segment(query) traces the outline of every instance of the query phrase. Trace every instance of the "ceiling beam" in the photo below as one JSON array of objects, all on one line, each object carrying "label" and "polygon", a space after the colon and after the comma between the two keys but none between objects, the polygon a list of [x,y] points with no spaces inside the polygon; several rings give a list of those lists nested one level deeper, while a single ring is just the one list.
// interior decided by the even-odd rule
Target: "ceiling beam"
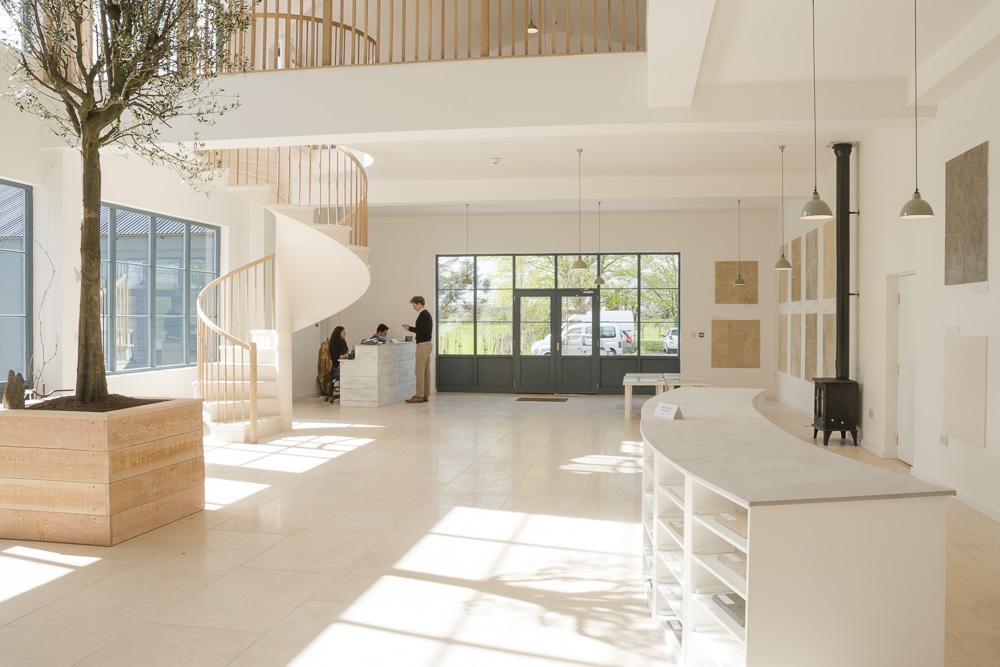
[{"label": "ceiling beam", "polygon": [[[919,68],[920,102],[923,106],[937,104],[1000,61],[1000,0],[995,0],[973,20],[936,52],[926,59]],[[907,94],[908,104],[913,105],[913,75],[908,76]]]},{"label": "ceiling beam", "polygon": [[712,0],[648,0],[647,5],[647,59],[648,103],[650,107],[690,107],[693,102],[716,2]]}]

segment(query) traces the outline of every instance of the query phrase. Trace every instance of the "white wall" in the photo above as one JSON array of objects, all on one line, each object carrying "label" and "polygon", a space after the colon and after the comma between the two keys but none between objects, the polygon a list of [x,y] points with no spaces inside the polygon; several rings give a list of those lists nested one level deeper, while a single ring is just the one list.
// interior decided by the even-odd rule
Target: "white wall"
[{"label": "white wall", "polygon": [[[887,301],[887,280],[894,274],[914,270],[916,377],[914,474],[955,487],[965,501],[1000,519],[1000,433],[996,417],[1000,412],[1000,364],[990,363],[988,371],[988,409],[987,448],[979,448],[952,438],[948,446],[940,445],[943,419],[943,341],[947,327],[958,327],[962,334],[987,336],[994,352],[1000,344],[1000,294],[988,290],[989,284],[944,286],[944,243],[946,208],[944,185],[945,161],[987,140],[994,147],[1000,145],[1000,126],[994,109],[1000,101],[1000,66],[995,66],[939,104],[937,116],[921,129],[921,192],[937,212],[933,221],[898,222],[898,210],[912,194],[912,135],[906,132],[881,131],[866,139],[861,148],[863,183],[861,191],[861,339],[860,360],[866,419],[865,440],[890,455],[894,454],[888,438],[895,436],[895,400],[888,387],[893,359],[888,358],[886,319],[892,304]],[[995,214],[991,216],[989,237],[990,275],[997,275],[1000,223]],[[992,203],[1000,192],[1000,170],[991,168],[988,180]]]},{"label": "white wall", "polygon": [[[743,259],[760,261],[759,305],[714,305],[714,261],[737,259],[735,201],[732,211],[604,214],[601,252],[639,252],[677,251],[681,253],[681,286],[682,372],[705,376],[715,385],[770,387],[774,367],[775,295],[767,270],[774,262],[773,253],[777,243],[776,212],[759,210],[744,212]],[[425,296],[432,311],[435,285],[435,254],[465,253],[464,216],[426,218],[416,217],[372,218],[370,233],[372,284],[367,294],[342,315],[350,340],[355,343],[382,321],[389,325],[393,336],[402,336],[400,324],[414,322],[414,314],[407,301],[414,293]],[[526,253],[575,252],[577,248],[577,216],[544,214],[472,216],[469,253]],[[711,369],[711,319],[761,319],[761,369]],[[583,252],[593,252],[596,246],[596,216],[590,212],[584,216]],[[698,332],[705,332],[705,338],[697,338]]]},{"label": "white wall", "polygon": [[[0,116],[0,178],[20,182],[33,187],[34,279],[34,343],[36,359],[41,359],[41,336],[45,339],[48,355],[58,344],[58,353],[45,370],[47,389],[74,387],[79,293],[78,271],[79,265],[81,181],[78,153],[71,149],[50,147],[54,139],[40,120],[18,112],[11,104],[1,103]],[[207,194],[194,190],[169,169],[153,166],[140,159],[107,152],[103,153],[103,197],[105,201],[222,227],[222,272],[273,251],[273,217],[258,206],[227,193]],[[109,391],[156,396],[191,396],[194,368],[124,375],[109,376]],[[42,306],[43,294],[52,274],[38,246],[46,249],[55,267],[54,281]]]}]

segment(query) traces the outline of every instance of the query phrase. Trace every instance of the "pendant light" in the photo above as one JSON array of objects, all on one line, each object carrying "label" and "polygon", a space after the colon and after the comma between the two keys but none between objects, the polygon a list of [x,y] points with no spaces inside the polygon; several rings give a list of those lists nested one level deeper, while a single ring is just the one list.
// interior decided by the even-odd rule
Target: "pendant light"
[{"label": "pendant light", "polygon": [[571,270],[576,271],[589,269],[586,263],[582,258],[582,156],[583,148],[577,148],[578,160],[578,257],[571,266]]},{"label": "pendant light", "polygon": [[785,255],[783,235],[784,225],[784,155],[785,145],[779,145],[780,159],[780,196],[779,219],[779,231],[781,254],[779,260],[774,264],[774,269],[778,271],[790,271],[793,267]]},{"label": "pendant light", "polygon": [[529,24],[527,28],[527,34],[532,35],[538,34],[539,30],[533,20],[533,3],[529,3]]},{"label": "pendant light", "polygon": [[922,198],[918,185],[918,107],[917,103],[919,94],[917,83],[917,1],[914,0],[914,20],[913,24],[914,34],[914,71],[913,75],[914,87],[914,98],[913,102],[914,114],[914,164],[915,190],[911,199],[903,205],[899,215],[899,220],[913,220],[934,218],[934,212],[930,204]]},{"label": "pendant light", "polygon": [[597,245],[598,267],[598,275],[594,285],[599,287],[604,285],[605,281],[600,274],[600,264],[601,232],[601,215],[602,201],[597,202],[598,207],[597,230]]},{"label": "pendant light", "polygon": [[[465,253],[467,257],[469,254],[469,211],[470,203],[465,203],[466,215],[466,249]],[[467,286],[472,284],[472,279],[467,271],[464,277],[463,276],[462,284]]]},{"label": "pendant light", "polygon": [[746,282],[741,273],[742,266],[741,255],[741,200],[737,200],[738,208],[738,273],[736,278],[733,283],[736,286],[744,286]]},{"label": "pendant light", "polygon": [[816,66],[815,10],[815,0],[812,0],[812,78],[813,100],[814,142],[814,189],[811,199],[806,203],[801,212],[800,219],[810,221],[820,221],[832,219],[833,215],[829,205],[820,198],[818,191],[818,150],[817,127]]}]

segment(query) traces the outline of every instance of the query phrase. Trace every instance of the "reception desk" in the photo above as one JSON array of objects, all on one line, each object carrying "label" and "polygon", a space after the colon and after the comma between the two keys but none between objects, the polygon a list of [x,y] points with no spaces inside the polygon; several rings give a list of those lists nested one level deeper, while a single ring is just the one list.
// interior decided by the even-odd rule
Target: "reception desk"
[{"label": "reception desk", "polygon": [[643,500],[643,572],[654,617],[660,622],[668,648],[682,664],[758,667],[881,667],[885,666],[938,667],[944,663],[945,567],[945,501],[953,491],[843,457],[803,442],[768,421],[755,407],[764,392],[754,389],[684,388],[651,398],[643,407],[641,429],[644,441]]},{"label": "reception desk", "polygon": [[358,345],[355,349],[355,359],[341,361],[340,402],[342,406],[377,407],[402,401],[415,395],[415,343],[389,343],[381,345]]}]

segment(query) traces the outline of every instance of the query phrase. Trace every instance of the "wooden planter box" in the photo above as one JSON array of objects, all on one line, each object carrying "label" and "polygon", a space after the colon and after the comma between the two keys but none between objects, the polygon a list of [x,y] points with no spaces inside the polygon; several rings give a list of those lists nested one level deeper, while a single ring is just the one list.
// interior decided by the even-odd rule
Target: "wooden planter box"
[{"label": "wooden planter box", "polygon": [[106,413],[30,410],[0,410],[0,538],[110,546],[204,509],[204,477],[202,409],[201,399],[176,399]]}]

